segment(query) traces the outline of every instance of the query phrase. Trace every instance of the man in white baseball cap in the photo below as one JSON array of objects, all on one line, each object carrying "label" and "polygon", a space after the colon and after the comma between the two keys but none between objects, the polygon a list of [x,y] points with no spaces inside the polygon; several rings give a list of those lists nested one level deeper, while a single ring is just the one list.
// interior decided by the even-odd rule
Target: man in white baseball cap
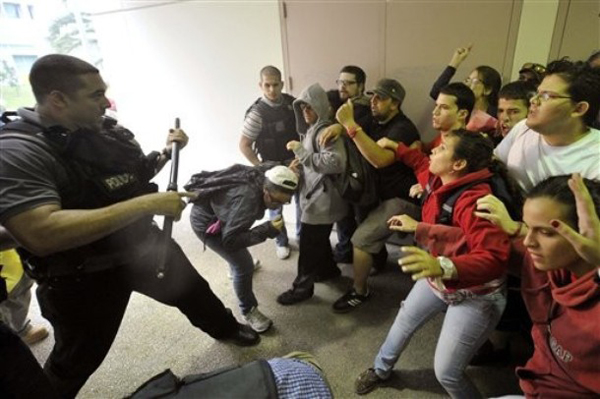
[{"label": "man in white baseball cap", "polygon": [[258,333],[266,332],[272,325],[272,321],[258,310],[258,303],[252,289],[252,278],[255,267],[252,257],[247,248],[263,242],[268,238],[276,238],[281,232],[285,223],[281,217],[270,220],[253,227],[255,221],[263,219],[266,209],[276,209],[290,202],[298,186],[298,176],[286,166],[275,166],[265,171],[266,165],[255,166],[235,165],[224,170],[212,172],[202,172],[193,176],[191,181],[185,186],[186,190],[196,193],[190,218],[192,227],[197,236],[210,248],[226,260],[229,265],[233,282],[233,286],[241,312],[248,324]]}]

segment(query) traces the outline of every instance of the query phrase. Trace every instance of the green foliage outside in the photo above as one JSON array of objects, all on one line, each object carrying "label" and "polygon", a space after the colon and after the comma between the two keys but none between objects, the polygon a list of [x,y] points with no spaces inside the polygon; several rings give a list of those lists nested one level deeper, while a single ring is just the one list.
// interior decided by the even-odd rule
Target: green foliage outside
[{"label": "green foliage outside", "polygon": [[6,86],[0,86],[0,103],[8,110],[15,110],[20,107],[27,106],[31,106],[35,105],[35,99],[28,83],[14,87]]}]

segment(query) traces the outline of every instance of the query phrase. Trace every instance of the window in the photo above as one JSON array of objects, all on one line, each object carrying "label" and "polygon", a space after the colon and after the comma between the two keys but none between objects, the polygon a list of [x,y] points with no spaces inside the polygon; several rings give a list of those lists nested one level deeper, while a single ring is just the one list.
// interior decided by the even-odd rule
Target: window
[{"label": "window", "polygon": [[17,70],[19,74],[27,76],[31,68],[31,67],[38,57],[34,55],[13,55],[13,59]]},{"label": "window", "polygon": [[3,10],[6,16],[6,17],[10,18],[17,19],[21,18],[21,8],[20,4],[12,3],[3,3]]}]

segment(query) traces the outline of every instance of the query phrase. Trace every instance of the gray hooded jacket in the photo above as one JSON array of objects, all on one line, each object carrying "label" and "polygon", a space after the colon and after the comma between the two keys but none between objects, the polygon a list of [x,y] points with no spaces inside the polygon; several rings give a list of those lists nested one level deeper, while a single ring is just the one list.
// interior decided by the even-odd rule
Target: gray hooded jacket
[{"label": "gray hooded jacket", "polygon": [[[329,118],[329,103],[326,93],[319,84],[313,84],[304,90],[293,103],[297,129],[300,135],[302,145],[294,151],[303,167],[303,178],[300,188],[300,203],[302,211],[301,222],[309,224],[331,224],[337,222],[347,214],[348,208],[346,201],[342,199],[334,184],[335,175],[343,173],[346,163],[346,155],[342,140],[331,142],[324,146],[319,146],[317,138],[330,123]],[[307,103],[318,114],[318,119],[314,124],[309,126],[304,119],[300,104]]]}]

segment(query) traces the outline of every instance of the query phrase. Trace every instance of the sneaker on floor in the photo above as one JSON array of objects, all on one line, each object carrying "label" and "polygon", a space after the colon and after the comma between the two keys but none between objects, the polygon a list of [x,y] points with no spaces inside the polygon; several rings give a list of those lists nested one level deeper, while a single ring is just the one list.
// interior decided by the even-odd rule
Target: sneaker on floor
[{"label": "sneaker on floor", "polygon": [[[262,267],[261,261],[257,259],[253,259],[254,267],[254,269],[253,269],[255,272]],[[229,268],[227,276],[231,280],[233,280],[233,274],[232,276],[231,271]]]},{"label": "sneaker on floor", "polygon": [[49,331],[45,327],[41,326],[35,326],[30,324],[25,331],[21,338],[27,345],[31,345],[41,341],[45,339],[49,335]]},{"label": "sneaker on floor", "polygon": [[268,330],[272,325],[272,320],[271,320],[259,311],[257,307],[253,307],[244,317],[247,323],[251,326],[253,330],[259,333],[262,333]]},{"label": "sneaker on floor", "polygon": [[313,290],[307,291],[302,291],[295,289],[291,289],[281,294],[277,298],[277,302],[282,305],[291,305],[307,300],[312,297],[314,292]]},{"label": "sneaker on floor", "polygon": [[384,385],[387,380],[385,380],[378,376],[373,368],[370,368],[365,371],[361,373],[355,382],[355,392],[359,395],[363,395],[370,392],[376,388],[380,386]]},{"label": "sneaker on floor", "polygon": [[279,259],[283,260],[289,258],[291,253],[290,247],[287,245],[285,246],[276,246],[276,254]]},{"label": "sneaker on floor", "polygon": [[333,310],[338,313],[344,313],[349,312],[353,310],[368,300],[370,296],[369,290],[365,295],[361,295],[357,293],[353,288],[333,303]]}]

